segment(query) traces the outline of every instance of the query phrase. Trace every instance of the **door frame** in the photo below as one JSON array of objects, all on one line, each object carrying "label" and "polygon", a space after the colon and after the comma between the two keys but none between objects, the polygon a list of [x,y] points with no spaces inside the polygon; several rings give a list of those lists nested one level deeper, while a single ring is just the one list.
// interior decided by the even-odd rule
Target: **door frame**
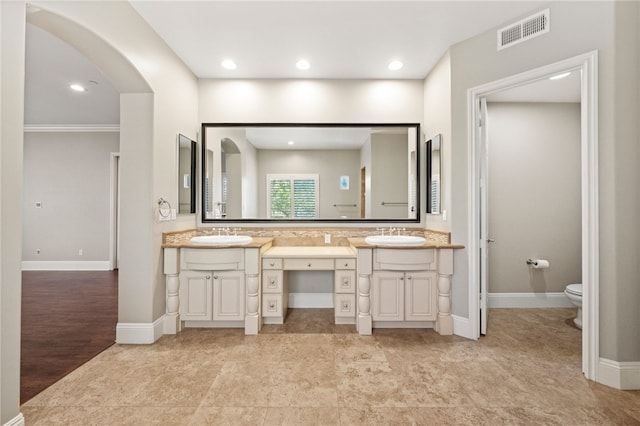
[{"label": "door frame", "polygon": [[598,58],[597,50],[475,87],[468,90],[467,96],[468,120],[468,221],[469,237],[468,244],[469,256],[468,260],[469,280],[469,338],[478,339],[480,335],[480,235],[479,219],[481,214],[481,207],[479,197],[481,162],[480,130],[478,120],[478,104],[481,98],[495,92],[524,85],[566,71],[582,71],[581,90],[581,173],[582,239],[582,275],[583,291],[582,310],[583,318],[582,341],[582,370],[587,379],[598,381],[599,348],[599,206],[598,179],[598,110],[597,106],[598,82],[597,68]]}]

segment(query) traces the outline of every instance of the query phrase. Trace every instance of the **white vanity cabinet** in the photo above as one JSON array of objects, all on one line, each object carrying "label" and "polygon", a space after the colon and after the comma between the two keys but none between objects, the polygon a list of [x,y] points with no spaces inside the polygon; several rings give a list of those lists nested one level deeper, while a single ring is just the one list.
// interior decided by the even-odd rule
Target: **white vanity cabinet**
[{"label": "white vanity cabinet", "polygon": [[451,315],[451,280],[453,272],[453,247],[439,248],[434,247],[398,248],[387,248],[369,245],[358,239],[353,239],[352,243],[357,250],[357,284],[356,288],[357,308],[356,328],[360,334],[369,335],[374,327],[420,327],[433,328],[439,333],[445,335],[453,334],[453,325]]},{"label": "white vanity cabinet", "polygon": [[372,304],[372,320],[377,321],[436,321],[436,285],[437,275],[435,271],[400,272],[388,271],[374,271],[373,276],[373,286],[371,298]]},{"label": "white vanity cabinet", "polygon": [[236,248],[228,249],[182,249],[181,270],[179,274],[180,286],[179,296],[181,301],[179,311],[182,321],[243,321],[245,317],[245,296],[244,249]]}]

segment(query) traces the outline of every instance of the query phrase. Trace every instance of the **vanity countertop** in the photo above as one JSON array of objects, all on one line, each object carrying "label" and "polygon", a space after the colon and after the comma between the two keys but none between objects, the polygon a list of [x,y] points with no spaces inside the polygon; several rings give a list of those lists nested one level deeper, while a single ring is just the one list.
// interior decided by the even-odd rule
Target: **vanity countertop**
[{"label": "vanity countertop", "polygon": [[357,248],[387,248],[407,250],[424,249],[436,248],[437,249],[460,249],[464,248],[464,245],[458,245],[437,241],[429,240],[427,239],[423,245],[415,246],[409,246],[401,247],[403,246],[394,247],[378,245],[373,245],[366,242],[364,238],[347,238],[352,247]]},{"label": "vanity countertop", "polygon": [[267,250],[262,257],[266,257],[307,258],[305,257],[322,258],[349,257],[356,257],[356,253],[351,247],[337,246],[275,246]]},{"label": "vanity countertop", "polygon": [[183,231],[172,233],[167,233],[163,235],[163,241],[162,248],[199,248],[206,249],[229,248],[260,248],[268,244],[272,244],[274,238],[268,237],[254,237],[250,243],[246,244],[215,245],[199,244],[195,244],[190,241],[192,237],[197,235],[196,231]]}]

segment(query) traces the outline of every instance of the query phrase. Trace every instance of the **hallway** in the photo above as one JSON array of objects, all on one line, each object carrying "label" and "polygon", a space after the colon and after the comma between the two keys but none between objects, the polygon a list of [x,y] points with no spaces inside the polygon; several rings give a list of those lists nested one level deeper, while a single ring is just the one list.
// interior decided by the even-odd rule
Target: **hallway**
[{"label": "hallway", "polygon": [[24,403],[110,346],[114,344],[117,314],[118,271],[23,271],[22,276],[21,370],[20,401]]}]

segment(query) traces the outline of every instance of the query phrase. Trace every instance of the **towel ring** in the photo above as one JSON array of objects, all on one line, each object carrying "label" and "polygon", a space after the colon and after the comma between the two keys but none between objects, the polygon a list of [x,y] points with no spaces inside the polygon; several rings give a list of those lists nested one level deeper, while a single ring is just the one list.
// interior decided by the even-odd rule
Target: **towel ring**
[{"label": "towel ring", "polygon": [[167,201],[162,198],[158,199],[159,215],[163,218],[169,218],[171,214],[171,204]]}]

